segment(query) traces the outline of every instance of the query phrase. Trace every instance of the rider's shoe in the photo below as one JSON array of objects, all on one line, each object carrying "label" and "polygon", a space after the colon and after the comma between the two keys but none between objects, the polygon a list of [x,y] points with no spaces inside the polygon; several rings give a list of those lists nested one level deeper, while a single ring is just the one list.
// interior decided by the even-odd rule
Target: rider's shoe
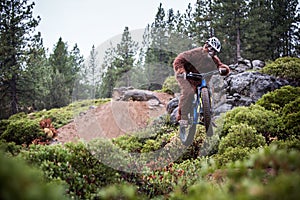
[{"label": "rider's shoe", "polygon": [[184,119],[180,120],[179,119],[179,123],[181,127],[183,127],[187,128],[188,126],[188,120],[182,120]]}]

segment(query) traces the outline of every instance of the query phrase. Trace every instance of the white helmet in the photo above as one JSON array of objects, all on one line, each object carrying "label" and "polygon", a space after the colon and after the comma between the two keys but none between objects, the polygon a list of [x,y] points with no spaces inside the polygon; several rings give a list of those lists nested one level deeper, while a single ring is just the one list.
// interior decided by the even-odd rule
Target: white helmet
[{"label": "white helmet", "polygon": [[220,52],[221,48],[221,44],[218,38],[214,37],[209,38],[206,42],[206,43],[212,47],[214,47],[212,48],[218,52]]}]

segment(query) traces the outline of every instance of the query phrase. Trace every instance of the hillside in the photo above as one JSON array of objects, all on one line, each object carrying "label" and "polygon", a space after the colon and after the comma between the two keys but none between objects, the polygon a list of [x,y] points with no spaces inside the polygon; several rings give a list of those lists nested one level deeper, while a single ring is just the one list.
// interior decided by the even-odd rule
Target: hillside
[{"label": "hillside", "polygon": [[59,142],[64,143],[70,141],[76,141],[79,139],[84,139],[85,141],[89,141],[97,137],[104,138],[114,138],[129,132],[132,131],[144,128],[148,125],[150,121],[157,117],[161,116],[162,114],[166,113],[166,104],[174,97],[171,95],[166,93],[154,92],[154,94],[162,103],[157,105],[158,104],[151,105],[151,101],[111,101],[94,108],[90,109],[83,114],[78,116],[70,123],[58,129],[58,136],[57,138]]}]

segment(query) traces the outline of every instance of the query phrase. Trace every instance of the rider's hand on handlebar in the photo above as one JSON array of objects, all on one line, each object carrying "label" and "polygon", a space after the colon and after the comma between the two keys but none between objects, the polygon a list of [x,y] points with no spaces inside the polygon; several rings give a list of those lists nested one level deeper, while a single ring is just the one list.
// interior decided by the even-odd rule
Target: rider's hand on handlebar
[{"label": "rider's hand on handlebar", "polygon": [[221,76],[226,76],[228,73],[226,68],[219,68],[219,72]]},{"label": "rider's hand on handlebar", "polygon": [[186,72],[185,71],[183,72],[177,73],[177,76],[186,80]]},{"label": "rider's hand on handlebar", "polygon": [[218,66],[219,72],[221,76],[225,76],[229,74],[230,73],[230,69],[229,66],[228,66],[224,64],[220,65],[222,66]]}]

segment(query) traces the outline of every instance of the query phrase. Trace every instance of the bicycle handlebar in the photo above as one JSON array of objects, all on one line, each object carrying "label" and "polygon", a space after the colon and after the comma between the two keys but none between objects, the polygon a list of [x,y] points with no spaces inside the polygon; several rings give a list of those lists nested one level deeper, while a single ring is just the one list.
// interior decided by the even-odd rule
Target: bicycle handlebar
[{"label": "bicycle handlebar", "polygon": [[215,71],[211,71],[206,73],[193,73],[191,72],[187,74],[186,73],[180,74],[179,74],[176,76],[182,78],[186,79],[189,79],[199,81],[197,80],[202,80],[202,78],[208,76],[213,75],[219,73],[217,74],[221,73],[217,70],[213,70]]}]

